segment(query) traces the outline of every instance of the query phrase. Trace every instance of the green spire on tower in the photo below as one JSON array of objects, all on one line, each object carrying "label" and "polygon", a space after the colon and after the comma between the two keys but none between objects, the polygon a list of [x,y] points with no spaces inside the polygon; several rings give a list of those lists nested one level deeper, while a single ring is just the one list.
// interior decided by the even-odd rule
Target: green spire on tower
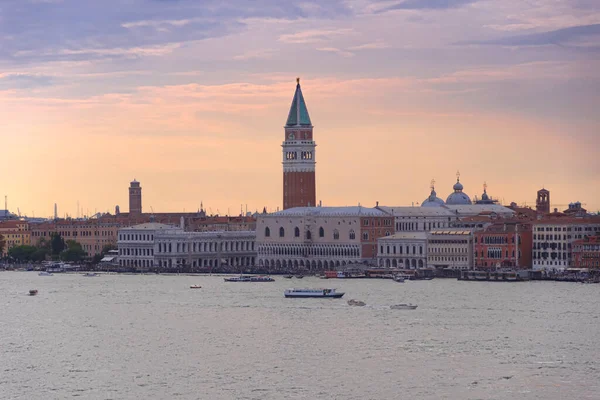
[{"label": "green spire on tower", "polygon": [[305,101],[303,97],[299,81],[301,78],[297,78],[297,84],[296,89],[287,120],[286,125],[287,127],[296,126],[312,126],[306,105]]}]

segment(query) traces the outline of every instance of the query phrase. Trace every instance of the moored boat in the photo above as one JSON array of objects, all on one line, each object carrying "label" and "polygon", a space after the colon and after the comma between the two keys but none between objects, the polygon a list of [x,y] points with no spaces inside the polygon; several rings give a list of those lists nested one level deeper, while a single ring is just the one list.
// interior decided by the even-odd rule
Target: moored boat
[{"label": "moored boat", "polygon": [[284,278],[289,279],[293,278],[293,275],[285,275]]},{"label": "moored boat", "polygon": [[316,289],[304,288],[291,288],[284,291],[284,297],[288,298],[340,298],[346,293],[342,292],[337,292],[336,289],[330,288],[320,288]]},{"label": "moored boat", "polygon": [[241,275],[237,277],[224,278],[225,283],[226,282],[272,282],[276,280],[268,276],[245,276]]},{"label": "moored boat", "polygon": [[82,276],[87,277],[95,277],[99,275],[96,273],[88,273],[90,272],[86,273]]},{"label": "moored boat", "polygon": [[301,275],[296,275],[295,278],[300,279],[301,279],[305,276]]},{"label": "moored boat", "polygon": [[45,271],[42,271],[37,275],[42,276],[52,276],[53,274],[49,272]]},{"label": "moored boat", "polygon": [[405,278],[402,276],[396,275],[398,276],[394,276],[393,280],[397,282],[401,283],[405,282]]},{"label": "moored boat", "polygon": [[406,310],[413,310],[417,308],[417,305],[410,304],[406,304],[402,303],[404,304],[391,305],[390,307],[391,309]]}]

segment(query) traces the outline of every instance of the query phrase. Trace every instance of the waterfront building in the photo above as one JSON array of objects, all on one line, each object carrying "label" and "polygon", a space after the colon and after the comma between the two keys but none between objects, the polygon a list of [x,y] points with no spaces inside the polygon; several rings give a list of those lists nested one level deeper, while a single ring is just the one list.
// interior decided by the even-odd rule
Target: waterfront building
[{"label": "waterfront building", "polygon": [[27,245],[31,245],[31,233],[29,229],[29,224],[27,221],[17,220],[6,220],[4,221],[0,221],[0,234],[4,238],[5,244],[3,252],[0,256],[6,256],[10,248],[18,246]]},{"label": "waterfront building", "polygon": [[138,215],[142,213],[142,189],[139,182],[135,179],[130,183],[129,192],[129,213],[134,215]]},{"label": "waterfront building", "polygon": [[595,235],[593,236],[586,236],[582,239],[575,240],[573,243],[572,253],[573,261],[572,267],[577,268],[585,268],[597,270],[600,270],[600,235]]},{"label": "waterfront building", "polygon": [[532,265],[532,227],[531,222],[526,222],[514,220],[507,220],[494,223],[481,230],[474,231],[474,265],[476,269],[531,269]]},{"label": "waterfront building", "polygon": [[457,215],[445,207],[422,207],[398,206],[394,207],[386,206],[377,206],[377,208],[385,212],[394,217],[394,224],[395,232],[418,232],[416,231],[426,232],[434,229],[445,228],[449,227],[450,223],[458,219]]},{"label": "waterfront building", "polygon": [[583,239],[587,236],[592,236],[600,234],[600,216],[594,216],[582,218],[577,218],[566,216],[560,212],[554,215],[550,214],[546,217],[533,222],[533,270],[564,270],[573,265],[573,243],[577,240]]},{"label": "waterfront building", "polygon": [[465,270],[473,268],[473,235],[471,230],[435,230],[427,233],[427,263],[429,267],[434,267],[441,270]]},{"label": "waterfront building", "polygon": [[190,271],[217,268],[235,269],[254,266],[256,259],[255,241],[257,236],[253,231],[186,232],[182,227],[151,222],[121,229],[118,234],[119,265],[123,267],[136,268],[151,268],[165,270],[185,270]]},{"label": "waterfront building", "polygon": [[282,144],[283,166],[283,209],[298,207],[307,207],[316,206],[316,189],[315,176],[316,154],[316,144],[313,138],[313,128],[302,92],[298,78],[295,92],[284,130],[285,137]]},{"label": "waterfront building", "polygon": [[377,240],[378,245],[377,264],[381,267],[390,268],[421,269],[427,267],[427,232],[401,232],[393,235],[381,237]]},{"label": "waterfront building", "polygon": [[269,214],[258,215],[256,235],[257,239],[258,265],[267,267],[273,270],[289,270],[293,269],[314,270],[334,269],[351,263],[364,262],[376,264],[377,238],[394,234],[393,217],[380,209],[357,206],[348,207],[297,207]]}]

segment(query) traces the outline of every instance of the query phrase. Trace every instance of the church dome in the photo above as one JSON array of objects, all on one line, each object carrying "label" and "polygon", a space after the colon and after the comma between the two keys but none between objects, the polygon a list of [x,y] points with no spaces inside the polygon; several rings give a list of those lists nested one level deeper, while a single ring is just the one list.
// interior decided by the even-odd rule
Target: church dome
[{"label": "church dome", "polygon": [[457,176],[457,182],[453,185],[454,192],[449,195],[446,201],[446,205],[468,205],[472,204],[471,200],[467,194],[463,193],[463,186],[460,182]]},{"label": "church dome", "polygon": [[486,201],[489,200],[489,197],[485,189],[484,188],[484,193],[482,194],[481,199]]},{"label": "church dome", "polygon": [[444,203],[443,199],[439,198],[436,193],[434,189],[432,189],[430,196],[423,201],[421,205],[423,207],[435,207],[439,206],[444,205]]}]

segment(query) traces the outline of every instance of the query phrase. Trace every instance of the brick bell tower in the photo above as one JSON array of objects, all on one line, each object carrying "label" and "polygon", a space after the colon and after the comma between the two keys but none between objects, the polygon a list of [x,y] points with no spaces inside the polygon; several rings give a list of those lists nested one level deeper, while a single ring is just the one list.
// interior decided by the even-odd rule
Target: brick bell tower
[{"label": "brick bell tower", "polygon": [[282,145],[283,161],[283,209],[297,207],[314,207],[316,203],[315,174],[315,151],[316,145],[313,139],[313,129],[298,78],[297,85],[285,127],[285,137]]}]

